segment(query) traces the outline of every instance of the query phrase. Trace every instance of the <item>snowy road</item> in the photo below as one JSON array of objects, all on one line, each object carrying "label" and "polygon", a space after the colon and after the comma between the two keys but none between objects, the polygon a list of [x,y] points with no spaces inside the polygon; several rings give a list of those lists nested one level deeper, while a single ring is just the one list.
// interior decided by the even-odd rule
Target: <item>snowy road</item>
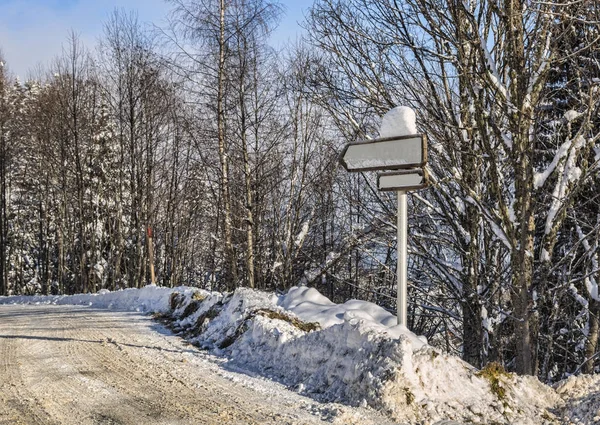
[{"label": "snowy road", "polygon": [[79,425],[94,424],[303,424],[323,423],[346,424],[384,424],[389,422],[371,411],[332,404],[321,404],[292,392],[273,382],[226,370],[219,359],[207,355],[187,345],[148,317],[138,314],[96,310],[79,307],[57,306],[0,306],[0,425],[35,424]]}]

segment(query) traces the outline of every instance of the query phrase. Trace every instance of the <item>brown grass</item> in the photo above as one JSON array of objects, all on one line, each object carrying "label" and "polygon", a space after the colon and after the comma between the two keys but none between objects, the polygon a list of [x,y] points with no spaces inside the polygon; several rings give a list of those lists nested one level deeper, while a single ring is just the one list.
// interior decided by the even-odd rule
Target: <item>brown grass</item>
[{"label": "brown grass", "polygon": [[493,393],[497,396],[499,400],[505,400],[506,396],[506,389],[503,385],[501,381],[510,378],[510,375],[504,368],[500,363],[494,362],[490,362],[480,371],[476,373],[476,376],[482,377],[486,379],[490,383],[490,387]]},{"label": "brown grass", "polygon": [[253,315],[258,315],[266,317],[270,319],[282,320],[305,332],[317,331],[321,329],[320,324],[315,322],[304,322],[290,315],[281,312],[265,309],[261,309],[254,312]]}]

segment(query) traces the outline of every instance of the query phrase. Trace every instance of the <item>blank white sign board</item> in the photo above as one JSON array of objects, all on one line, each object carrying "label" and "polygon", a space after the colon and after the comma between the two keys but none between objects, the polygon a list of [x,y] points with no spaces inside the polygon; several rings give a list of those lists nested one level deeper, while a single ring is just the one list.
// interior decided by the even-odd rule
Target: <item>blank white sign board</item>
[{"label": "blank white sign board", "polygon": [[428,176],[425,170],[421,169],[415,169],[398,172],[378,174],[378,189],[382,191],[405,191],[421,189],[427,186],[428,182]]},{"label": "blank white sign board", "polygon": [[406,169],[418,167],[422,167],[427,163],[426,135],[411,135],[399,137],[380,139],[364,142],[348,144],[342,153],[341,158],[341,162],[347,171],[355,172],[360,171],[391,170]]}]

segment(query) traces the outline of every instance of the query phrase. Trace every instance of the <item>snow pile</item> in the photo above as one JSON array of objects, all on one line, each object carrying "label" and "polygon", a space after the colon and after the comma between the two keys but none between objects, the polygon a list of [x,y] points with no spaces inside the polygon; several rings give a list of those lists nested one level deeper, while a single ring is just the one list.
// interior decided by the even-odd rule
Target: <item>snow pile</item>
[{"label": "snow pile", "polygon": [[416,114],[411,108],[404,106],[397,106],[386,113],[382,119],[382,122],[380,128],[380,138],[384,138],[417,134],[416,119]]},{"label": "snow pile", "polygon": [[582,375],[578,376],[572,376],[557,385],[557,392],[565,399],[566,405],[562,413],[562,423],[575,424],[596,424],[600,423],[600,375]]},{"label": "snow pile", "polygon": [[88,294],[49,296],[16,296],[0,297],[0,304],[43,304],[66,305],[79,305],[102,309],[108,309],[132,311],[145,312],[168,312],[170,308],[169,302],[171,294],[175,291],[189,293],[190,289],[185,287],[177,288],[166,288],[154,286],[147,286],[140,289],[128,289],[112,292],[103,289],[96,294]]},{"label": "snow pile", "polygon": [[[194,315],[198,330],[200,334],[190,341],[204,348],[209,349],[216,348],[217,350],[227,348],[245,333],[251,317],[264,309],[270,309],[273,305],[273,295],[243,288],[241,288],[224,298],[221,294],[214,294],[201,303],[200,307]],[[177,323],[181,326],[185,324],[185,319]]]},{"label": "snow pile", "polygon": [[464,423],[483,423],[533,425],[558,423],[550,411],[561,401],[551,388],[541,383],[535,377],[522,377],[506,372],[500,367],[493,364],[482,371],[478,371],[457,357],[443,354],[431,347],[414,353],[410,364],[404,365],[397,378],[388,382],[383,392],[384,404],[395,418],[413,423],[433,423],[447,419],[451,419]]},{"label": "snow pile", "polygon": [[472,423],[527,424],[556,423],[550,410],[562,401],[553,390],[531,377],[518,377],[498,369],[478,371],[456,357],[441,354],[405,328],[396,324],[396,317],[374,304],[354,300],[338,306],[312,288],[296,287],[280,297],[247,289],[238,289],[231,295],[198,293],[195,301],[175,294],[174,329],[188,337],[194,344],[227,357],[229,366],[252,371],[279,381],[317,399],[371,407],[388,412],[395,420],[411,423],[430,423],[450,419]]},{"label": "snow pile", "polygon": [[396,339],[404,336],[409,339],[413,348],[417,349],[423,347],[427,342],[424,337],[418,337],[404,326],[397,324],[397,317],[378,305],[368,302],[356,300],[351,300],[341,305],[334,303],[313,288],[305,287],[292,287],[288,293],[279,299],[278,305],[298,316],[304,322],[318,322],[323,329],[334,325],[352,321],[356,319],[375,330],[379,330]]},{"label": "snow pile", "polygon": [[[231,366],[252,370],[296,388],[321,400],[345,402],[356,405],[379,405],[381,392],[385,383],[404,363],[408,362],[413,350],[425,346],[424,342],[403,327],[399,327],[394,316],[374,304],[353,301],[342,305],[335,305],[313,288],[291,288],[288,294],[279,297],[243,288],[226,297],[219,294],[208,294],[206,298],[194,302],[176,295],[181,305],[175,305],[175,330],[186,333],[192,343],[229,357]],[[176,315],[183,310],[188,310],[189,315]],[[202,298],[202,293],[195,298]]]}]

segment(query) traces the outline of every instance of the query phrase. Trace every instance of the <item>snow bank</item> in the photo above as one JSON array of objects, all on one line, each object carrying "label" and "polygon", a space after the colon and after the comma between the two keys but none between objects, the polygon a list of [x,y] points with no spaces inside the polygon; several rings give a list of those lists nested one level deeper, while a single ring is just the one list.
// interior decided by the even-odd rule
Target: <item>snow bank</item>
[{"label": "snow bank", "polygon": [[557,393],[562,396],[565,401],[565,406],[562,410],[562,423],[571,424],[600,424],[600,375],[582,375],[578,376],[573,376],[557,384]]},{"label": "snow bank", "polygon": [[424,346],[424,342],[405,329],[395,325],[396,318],[376,305],[356,301],[337,306],[314,289],[304,288],[292,288],[287,295],[279,297],[261,292],[242,288],[225,297],[219,294],[211,294],[197,302],[198,307],[188,308],[193,302],[182,300],[176,311],[187,309],[190,314],[176,317],[174,329],[184,333],[197,345],[228,357],[231,366],[254,371],[277,380],[324,401],[340,401],[355,405],[380,405],[380,393],[385,383],[416,349]]},{"label": "snow bank", "polygon": [[[286,295],[276,296],[247,289],[238,289],[232,295],[200,294],[195,307],[192,301],[178,296],[181,302],[174,315],[174,330],[180,332],[197,345],[227,357],[229,366],[249,370],[279,381],[317,399],[371,407],[388,412],[396,420],[406,423],[431,423],[449,419],[471,423],[532,424],[556,423],[550,409],[560,403],[560,399],[553,389],[530,377],[521,377],[498,370],[480,372],[456,357],[442,354],[405,328],[396,324],[396,317],[375,304],[354,300],[338,306],[313,288],[293,287]],[[177,315],[183,309],[190,314]]]},{"label": "snow bank", "polygon": [[279,381],[319,400],[341,402],[352,405],[367,406],[386,412],[400,423],[427,424],[451,420],[468,423],[522,424],[595,423],[600,417],[600,377],[576,378],[564,382],[556,391],[532,377],[519,377],[494,366],[478,371],[456,357],[443,354],[404,327],[397,325],[395,316],[371,303],[353,300],[339,305],[332,302],[313,288],[293,287],[287,294],[279,296],[242,288],[231,294],[222,294],[184,287],[169,289],[150,286],[139,290],[134,289],[115,292],[103,291],[99,294],[49,297],[0,297],[0,303],[69,304],[134,311],[163,313],[173,330],[198,346],[225,357],[227,366],[259,374]]},{"label": "snow bank", "polygon": [[415,351],[410,365],[405,365],[397,378],[389,381],[383,393],[384,403],[395,418],[413,423],[433,423],[447,419],[455,420],[463,423],[508,424],[532,425],[557,423],[555,417],[550,411],[561,401],[551,388],[541,383],[535,377],[522,377],[496,369],[494,365],[482,371],[478,371],[457,357],[443,354],[433,348]]},{"label": "snow bank", "polygon": [[358,319],[365,326],[375,331],[382,331],[392,338],[399,338],[403,335],[410,340],[412,347],[416,349],[424,346],[427,342],[424,337],[418,337],[402,325],[397,325],[397,317],[378,305],[368,302],[356,300],[352,300],[340,305],[334,303],[313,288],[303,287],[292,287],[288,293],[280,298],[278,305],[298,316],[304,322],[317,322],[324,328]]},{"label": "snow bank", "polygon": [[112,292],[103,289],[96,294],[87,294],[51,296],[16,296],[0,297],[0,304],[43,304],[66,305],[76,305],[89,306],[95,308],[133,311],[144,312],[168,312],[170,308],[169,302],[171,294],[176,291],[184,293],[190,293],[190,288],[166,288],[154,286],[147,286],[140,289],[128,289]]}]

